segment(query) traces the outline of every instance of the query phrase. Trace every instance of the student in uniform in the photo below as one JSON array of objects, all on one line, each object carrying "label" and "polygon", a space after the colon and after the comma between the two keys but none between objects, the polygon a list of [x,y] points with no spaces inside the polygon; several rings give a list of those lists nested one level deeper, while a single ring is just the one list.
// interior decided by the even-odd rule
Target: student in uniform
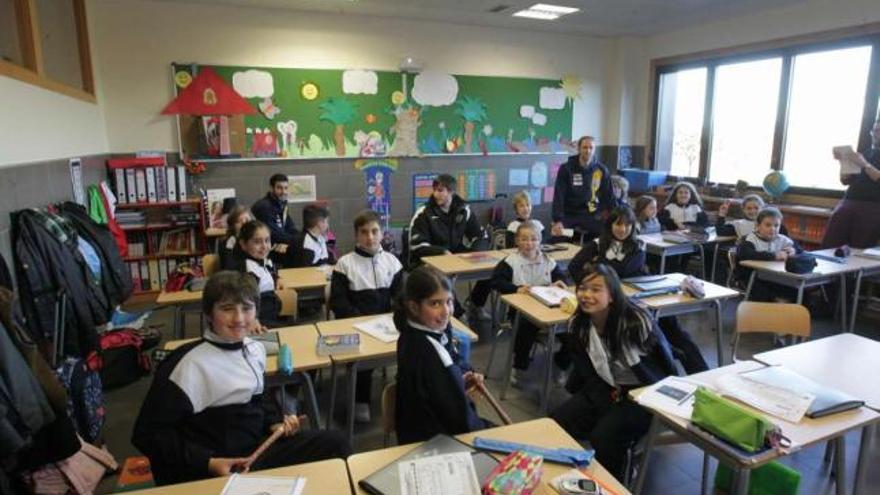
[{"label": "student in uniform", "polygon": [[530,196],[524,191],[519,191],[513,195],[511,199],[516,218],[507,225],[505,239],[505,247],[516,247],[516,232],[519,226],[525,222],[531,222],[539,235],[539,240],[543,240],[544,225],[540,222],[531,218],[532,207]]},{"label": "student in uniform", "polygon": [[273,257],[284,266],[289,265],[288,251],[299,233],[293,220],[288,211],[288,199],[289,181],[286,175],[279,173],[271,176],[269,182],[269,190],[265,196],[252,205],[252,211],[254,218],[261,221],[270,229],[273,246]]},{"label": "student in uniform", "polygon": [[262,345],[247,336],[255,325],[260,296],[256,283],[251,277],[233,271],[220,271],[209,279],[203,293],[202,310],[208,326],[201,339],[176,349],[159,365],[134,426],[132,443],[149,458],[156,485],[178,483],[215,476],[226,476],[241,468],[249,455],[277,428],[286,433],[249,467],[253,471],[332,458],[345,458],[351,453],[345,438],[336,431],[299,430],[298,417],[281,415],[265,392],[266,353]]},{"label": "student in uniform", "polygon": [[657,218],[657,200],[652,196],[644,195],[637,198],[634,210],[638,223],[638,234],[651,234],[660,233],[662,228]]},{"label": "student in uniform", "polygon": [[663,210],[659,213],[658,218],[664,230],[680,230],[686,228],[686,224],[694,223],[702,225],[708,225],[708,218],[703,210],[703,202],[694,185],[688,182],[678,182],[673,186],[666,204]]},{"label": "student in uniform", "polygon": [[[377,213],[371,210],[363,210],[354,218],[354,225],[356,244],[354,251],[342,256],[336,265],[332,274],[329,303],[331,309],[337,319],[391,312],[393,299],[401,290],[403,270],[401,263],[394,255],[383,250],[381,244],[382,236],[381,219]],[[358,371],[355,396],[355,420],[364,423],[371,422],[371,382],[372,370]]]},{"label": "student in uniform", "polygon": [[729,200],[724,202],[719,208],[717,216],[716,230],[717,234],[727,236],[734,235],[738,238],[745,236],[751,233],[755,230],[756,219],[759,212],[765,205],[764,200],[756,194],[749,194],[744,196],[741,202],[741,206],[743,218],[738,219],[728,220],[729,209],[731,204]]},{"label": "student in uniform", "polygon": [[393,319],[401,334],[397,342],[397,357],[396,430],[398,443],[403,444],[427,440],[439,433],[454,435],[478,430],[488,427],[489,423],[478,416],[475,406],[467,394],[469,390],[483,383],[485,377],[473,371],[462,359],[453,345],[450,320],[453,310],[452,284],[443,274],[428,266],[422,266],[412,271],[407,278],[404,290],[398,300]]},{"label": "student in uniform", "polygon": [[[532,221],[519,224],[516,233],[517,252],[507,256],[496,265],[490,283],[492,288],[503,294],[519,293],[528,294],[531,287],[555,285],[563,289],[567,288],[564,282],[565,275],[554,260],[540,250],[540,236]],[[519,318],[516,338],[514,345],[513,373],[511,375],[511,384],[516,386],[521,382],[530,362],[530,356],[539,328],[525,318]]]},{"label": "student in uniform", "polygon": [[222,270],[235,270],[239,262],[238,260],[243,256],[238,245],[237,237],[242,226],[253,219],[250,210],[246,206],[240,205],[236,205],[230,212],[227,218],[227,237],[225,242],[218,245],[219,264]]},{"label": "student in uniform", "polygon": [[435,178],[432,185],[433,191],[426,204],[417,209],[410,223],[410,253],[414,262],[420,262],[421,258],[427,256],[483,250],[487,248],[488,244],[484,230],[468,204],[456,194],[456,178],[447,174],[441,174]]},{"label": "student in uniform", "polygon": [[271,251],[270,232],[268,227],[259,220],[252,220],[242,226],[238,236],[238,241],[242,256],[239,260],[237,270],[250,275],[257,281],[260,297],[259,311],[258,315],[260,324],[268,328],[276,328],[289,324],[287,318],[280,316],[281,302],[274,290],[283,288],[273,262],[269,257]]},{"label": "student in uniform", "polygon": [[293,245],[292,267],[303,267],[327,265],[335,264],[334,256],[328,249],[326,235],[329,229],[329,210],[325,207],[315,204],[309,204],[303,208],[303,232],[297,235]]},{"label": "student in uniform", "polygon": [[554,237],[562,237],[564,228],[572,228],[584,235],[586,241],[596,237],[601,233],[604,219],[617,202],[614,198],[608,169],[595,158],[595,138],[586,135],[578,140],[578,155],[573,156],[559,168],[555,183],[552,207],[552,218],[553,222],[551,233]]},{"label": "student in uniform", "polygon": [[[752,270],[739,263],[748,260],[773,261],[783,261],[803,251],[792,239],[780,233],[783,217],[782,213],[775,207],[765,207],[757,214],[755,230],[739,240],[737,251],[737,266],[735,275],[743,287],[747,286]],[[750,300],[770,302],[779,297],[796,300],[794,289],[755,278],[750,296]]]},{"label": "student in uniform", "polygon": [[562,340],[573,361],[573,372],[566,387],[573,395],[550,415],[575,439],[588,439],[595,452],[596,459],[618,479],[623,479],[627,448],[648,431],[652,415],[628,397],[629,390],[652,384],[676,372],[669,347],[662,333],[647,313],[629,300],[624,294],[618,276],[610,266],[603,264],[590,264],[584,268],[584,276],[577,284],[578,310],[570,321],[567,333],[562,336]]},{"label": "student in uniform", "polygon": [[[602,235],[594,241],[585,245],[571,261],[568,268],[573,280],[582,280],[586,266],[598,263],[610,266],[621,280],[648,274],[644,244],[638,240],[635,215],[629,207],[618,207],[613,210]],[[677,318],[673,316],[659,318],[658,323],[673,351],[675,356],[681,363],[686,372],[690,374],[708,370],[708,366],[698,346],[688,332],[682,328]]]},{"label": "student in uniform", "polygon": [[630,206],[628,197],[629,189],[629,181],[624,177],[616,174],[611,176],[612,192],[616,203],[615,206]]}]

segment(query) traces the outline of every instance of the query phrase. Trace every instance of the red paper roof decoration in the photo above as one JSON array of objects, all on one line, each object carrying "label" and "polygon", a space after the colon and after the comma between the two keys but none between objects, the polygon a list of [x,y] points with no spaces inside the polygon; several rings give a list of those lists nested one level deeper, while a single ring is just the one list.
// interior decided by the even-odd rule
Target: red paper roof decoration
[{"label": "red paper roof decoration", "polygon": [[161,113],[166,115],[173,114],[204,115],[223,115],[252,114],[256,113],[256,109],[252,106],[210,68],[202,68],[199,73],[186,88],[181,91],[178,96],[165,107]]}]

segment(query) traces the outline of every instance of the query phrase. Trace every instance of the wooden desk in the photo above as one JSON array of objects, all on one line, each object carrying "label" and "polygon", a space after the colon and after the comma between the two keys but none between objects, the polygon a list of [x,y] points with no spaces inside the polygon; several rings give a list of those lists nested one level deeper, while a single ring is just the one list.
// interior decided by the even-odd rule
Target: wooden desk
[{"label": "wooden desk", "polygon": [[[850,333],[845,333],[754,355],[754,359],[768,365],[782,365],[814,381],[839,390],[865,401],[866,406],[876,411],[880,411],[880,388],[874,380],[880,373],[880,364],[877,359],[880,354],[880,342]],[[865,468],[870,444],[876,424],[862,429],[861,446],[857,467]],[[864,484],[865,470],[856,468],[856,493]]]},{"label": "wooden desk", "polygon": [[[423,257],[423,261],[447,276],[462,281],[469,281],[489,278],[496,265],[505,257],[515,252],[515,247],[501,250],[493,250],[470,253],[462,253]],[[551,252],[547,254],[558,263],[561,268],[565,268],[570,260],[579,252],[581,246],[566,242],[553,244],[565,248],[565,250]],[[467,259],[467,255],[482,253],[492,257],[496,261],[484,260],[477,262]]]},{"label": "wooden desk", "polygon": [[[565,269],[570,261],[575,257],[582,247],[581,245],[568,242],[553,243],[552,245],[565,248],[564,250],[554,251],[547,253],[551,259],[555,260],[560,266],[560,268]],[[516,252],[516,248],[508,248],[501,251],[507,255]]]},{"label": "wooden desk", "polygon": [[[344,334],[356,332],[360,333],[360,348],[358,352],[330,356],[333,364],[331,372],[331,393],[330,405],[328,409],[327,424],[332,424],[335,408],[335,401],[338,382],[338,366],[345,366],[347,370],[347,387],[346,398],[347,408],[346,415],[347,435],[350,445],[353,441],[356,377],[358,368],[363,365],[374,367],[381,362],[392,361],[396,360],[397,341],[386,343],[381,341],[364,332],[358,330],[353,326],[357,323],[373,319],[381,315],[370,315],[337,320],[323,321],[316,324],[318,333],[323,336]],[[462,331],[470,337],[472,342],[478,341],[479,336],[457,318],[451,317],[452,327]]]},{"label": "wooden desk", "polygon": [[[729,288],[709,282],[704,281],[705,298],[697,299],[684,292],[674,293],[639,299],[640,303],[653,314],[655,319],[666,316],[672,316],[714,309],[715,311],[717,329],[716,336],[716,349],[718,365],[723,365],[725,361],[723,349],[723,322],[722,305],[725,300],[739,297],[739,292]],[[687,276],[681,273],[666,274],[666,277],[679,283]],[[623,288],[627,296],[631,296],[639,291],[624,283]]]},{"label": "wooden desk", "polygon": [[[771,418],[791,441],[793,446],[783,451],[769,450],[753,454],[747,454],[700,430],[691,429],[689,421],[648,408],[654,416],[648,435],[645,451],[634,492],[641,493],[650,455],[657,436],[663,426],[670,428],[689,442],[732,467],[736,473],[733,493],[746,494],[750,471],[775,459],[813,445],[830,440],[835,440],[838,453],[845,452],[845,434],[853,429],[862,428],[880,421],[880,414],[866,407],[815,419],[804,417],[799,423],[793,423],[777,418]],[[745,372],[763,367],[760,363],[752,361],[742,361],[737,363],[693,375],[688,378],[712,385],[724,374]],[[846,470],[845,455],[838,455],[836,459],[836,486],[838,495],[846,492]],[[643,388],[629,392],[635,399],[643,392]],[[747,405],[739,403],[748,409],[759,414],[763,414]],[[863,451],[859,456],[860,460],[867,454]]]},{"label": "wooden desk", "polygon": [[[320,415],[314,385],[310,376],[306,371],[331,367],[332,363],[329,357],[316,355],[316,346],[318,334],[316,327],[310,324],[272,329],[279,333],[279,343],[288,345],[291,350],[295,374],[306,383],[306,401],[310,418],[313,423],[317,428],[321,428]],[[284,404],[285,392],[284,385],[291,381],[290,377],[279,372],[277,355],[267,356],[265,376],[267,386],[280,386],[282,394],[282,404]],[[196,338],[167,341],[162,348],[169,351],[196,340]]]},{"label": "wooden desk", "polygon": [[[460,435],[456,437],[472,446],[474,437],[490,438],[530,444],[548,448],[583,448],[554,421],[548,418],[534,420]],[[359,481],[394,461],[420,444],[408,444],[395,447],[352,455],[347,461],[351,481],[357,494],[367,494],[358,485]],[[597,479],[620,495],[626,495],[631,493],[594,459],[585,470],[586,474]],[[535,493],[550,495],[557,494],[548,484],[550,480],[570,470],[571,466],[544,461],[541,484]],[[497,459],[501,456],[494,454]]]},{"label": "wooden desk", "polygon": [[[289,466],[250,473],[244,476],[252,475],[263,476],[288,477],[302,476],[306,477],[305,494],[343,495],[352,493],[347,473],[346,464],[342,459],[332,459],[316,462]],[[177,495],[218,494],[222,491],[229,477],[221,477],[136,491],[126,492],[132,495]]]},{"label": "wooden desk", "polygon": [[297,291],[298,295],[298,300],[319,300],[324,309],[324,319],[329,319],[329,290],[330,280],[333,268],[332,264],[316,267],[310,267],[282,269],[278,271],[279,280],[282,282],[285,289],[293,289]]}]

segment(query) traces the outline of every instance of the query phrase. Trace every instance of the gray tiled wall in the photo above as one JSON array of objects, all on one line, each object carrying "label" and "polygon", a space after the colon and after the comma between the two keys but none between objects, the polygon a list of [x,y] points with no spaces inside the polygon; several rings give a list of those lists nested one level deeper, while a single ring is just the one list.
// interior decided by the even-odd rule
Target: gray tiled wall
[{"label": "gray tiled wall", "polygon": [[[49,204],[73,199],[73,195],[68,160],[62,159],[10,167],[0,168],[0,253],[12,269],[11,227],[10,213],[17,210],[33,207],[41,207]],[[86,186],[103,180],[106,175],[105,168],[105,157],[101,155],[82,157],[82,167],[83,181]]]}]

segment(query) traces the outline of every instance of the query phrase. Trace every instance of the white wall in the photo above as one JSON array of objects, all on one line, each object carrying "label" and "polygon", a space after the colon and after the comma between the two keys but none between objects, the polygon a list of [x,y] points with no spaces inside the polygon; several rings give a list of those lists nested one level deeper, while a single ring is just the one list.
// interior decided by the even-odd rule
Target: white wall
[{"label": "white wall", "polygon": [[644,69],[645,77],[639,78],[633,128],[638,130],[634,136],[636,144],[644,144],[649,131],[649,118],[651,110],[648,106],[648,70],[651,59],[741,45],[790,37],[880,21],[880,3],[876,0],[807,0],[802,3],[783,8],[771,10],[754,15],[705,24],[654,36],[643,40],[644,58],[640,64]]},{"label": "white wall", "polygon": [[[0,167],[47,160],[104,153],[108,150],[105,125],[101,106],[37,87],[5,76],[0,76]],[[93,41],[90,50],[94,61],[97,51]],[[94,28],[93,18],[88,18],[90,30]],[[96,87],[100,90],[100,83],[96,80]]]},{"label": "white wall", "polygon": [[436,23],[245,8],[131,0],[94,0],[90,14],[96,21],[91,41],[101,49],[96,65],[103,88],[102,92],[110,150],[122,152],[143,149],[177,150],[178,146],[173,118],[158,115],[160,110],[172,97],[170,62],[316,68],[361,68],[396,70],[403,55],[413,56],[425,62],[426,67],[461,74],[558,78],[567,73],[577,74],[584,82],[583,100],[576,106],[575,136],[585,133],[602,134],[604,72],[610,42],[604,39]]}]

